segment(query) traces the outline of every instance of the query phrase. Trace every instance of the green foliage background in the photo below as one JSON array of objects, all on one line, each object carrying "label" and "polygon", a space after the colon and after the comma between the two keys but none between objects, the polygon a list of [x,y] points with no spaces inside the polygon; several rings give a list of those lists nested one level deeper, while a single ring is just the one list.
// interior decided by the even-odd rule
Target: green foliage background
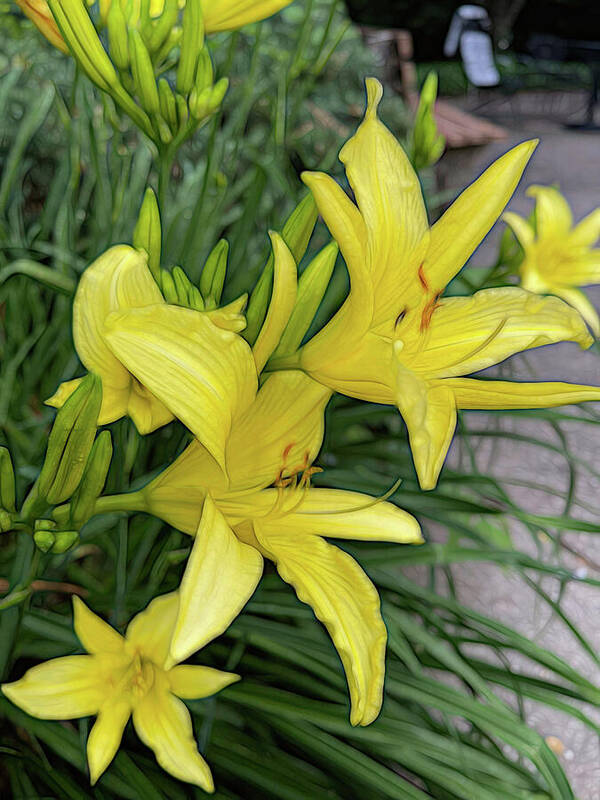
[{"label": "green foliage background", "polygon": [[[541,736],[527,725],[522,701],[532,699],[573,716],[598,733],[587,709],[600,701],[600,690],[576,669],[496,619],[463,606],[453,593],[452,564],[488,561],[521,576],[554,611],[597,664],[600,660],[583,635],[539,585],[541,576],[552,576],[563,589],[574,578],[562,562],[560,542],[564,531],[596,532],[595,527],[572,517],[572,490],[559,517],[532,516],[513,502],[507,485],[478,472],[474,457],[468,470],[446,468],[435,492],[419,492],[402,424],[394,410],[336,398],[329,409],[326,441],[319,463],[326,468],[315,482],[382,495],[401,476],[404,480],[392,499],[419,517],[426,533],[433,522],[446,531],[445,541],[417,548],[355,544],[349,547],[379,587],[389,636],[386,700],[381,718],[364,730],[349,726],[346,687],[338,657],[310,609],[270,570],[246,610],[228,632],[201,654],[202,662],[241,673],[245,680],[212,699],[190,703],[199,744],[214,770],[220,800],[266,797],[293,800],[368,798],[494,800],[574,797],[562,767]],[[130,241],[145,184],[156,182],[149,148],[58,52],[3,7],[0,19],[0,299],[0,438],[14,454],[21,497],[38,473],[54,412],[42,404],[60,382],[79,373],[70,333],[71,296],[78,274],[109,244]],[[269,22],[212,41],[219,72],[233,77],[222,113],[187,145],[174,168],[172,186],[163,209],[167,263],[180,263],[196,279],[206,255],[221,235],[231,240],[228,297],[251,287],[268,254],[267,228],[279,228],[304,191],[298,175],[303,167],[328,169],[344,180],[335,155],[363,112],[362,77],[375,71],[356,31],[349,27],[342,7],[331,0],[302,0]],[[19,798],[200,798],[204,792],[168,777],[129,731],[114,764],[92,790],[84,770],[87,723],[62,725],[31,719],[0,697],[0,796]],[[94,609],[120,628],[154,596],[177,586],[191,540],[146,516],[93,518],[82,532],[80,545],[63,556],[34,556],[33,566],[47,581],[78,586]],[[0,597],[0,673],[15,678],[41,659],[80,651],[71,626],[68,586],[27,591],[19,603]],[[112,427],[118,457],[109,476],[109,491],[140,485],[184,446],[186,434],[176,423],[142,439],[125,420]],[[0,537],[0,574],[13,585],[31,573],[31,540],[12,534]],[[513,519],[524,523],[537,545],[542,531],[555,545],[551,556],[532,557],[515,549],[506,530]],[[535,412],[557,431],[566,420],[596,426],[600,418],[589,410]],[[387,97],[383,117],[397,135],[408,136],[409,119],[400,101]],[[339,264],[321,314],[321,322],[341,300],[347,282],[344,267]],[[468,415],[463,415],[459,436],[466,454],[474,450]],[[572,477],[581,466],[565,448],[559,448]],[[423,586],[407,567],[426,567],[431,580]],[[508,663],[515,652],[531,666],[516,673]],[[322,227],[314,235],[311,252],[327,240]],[[458,291],[481,283],[468,273]],[[534,666],[544,666],[547,678],[534,677]],[[549,447],[545,441],[531,438],[530,447]]]}]

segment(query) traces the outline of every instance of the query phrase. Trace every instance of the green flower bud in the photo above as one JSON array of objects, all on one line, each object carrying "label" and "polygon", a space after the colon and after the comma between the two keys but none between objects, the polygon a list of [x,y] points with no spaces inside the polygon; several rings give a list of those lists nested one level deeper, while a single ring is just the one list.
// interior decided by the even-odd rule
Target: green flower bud
[{"label": "green flower bud", "polygon": [[184,270],[178,266],[172,268],[172,275],[178,299],[178,304],[185,307],[189,307],[189,295],[192,285]]},{"label": "green flower bud", "polygon": [[6,447],[0,447],[0,507],[9,511],[15,511],[15,477],[10,453]]},{"label": "green flower bud", "polygon": [[194,83],[199,56],[204,44],[204,29],[202,19],[202,13],[201,0],[187,0],[183,16],[182,35],[176,82],[178,92],[184,95],[189,94]]},{"label": "green flower bud", "polygon": [[44,553],[48,553],[54,545],[56,540],[53,532],[49,530],[38,530],[34,532],[34,541],[38,549]]},{"label": "green flower bud", "polygon": [[113,451],[111,436],[109,431],[102,431],[96,439],[91,451],[80,483],[75,492],[71,501],[70,519],[74,528],[79,530],[93,514],[96,501],[103,490],[110,465]]},{"label": "green flower bud", "polygon": [[134,247],[144,250],[148,255],[148,267],[158,283],[160,270],[162,232],[160,214],[155,194],[151,188],[147,188],[144,197],[133,235],[133,241]]},{"label": "green flower bud", "polygon": [[129,47],[131,63],[131,69],[136,93],[144,110],[151,116],[159,112],[160,106],[158,92],[154,70],[148,51],[139,32],[135,29],[129,29]]},{"label": "green flower bud", "polygon": [[220,303],[226,274],[229,248],[229,244],[225,239],[221,239],[215,246],[209,255],[203,269],[200,279],[200,292],[205,300],[205,307],[208,309],[216,308]]},{"label": "green flower bud", "polygon": [[79,531],[70,530],[68,531],[58,531],[55,535],[55,541],[52,550],[52,554],[62,554],[68,551],[79,539]]},{"label": "green flower bud", "polygon": [[102,402],[102,388],[100,378],[92,374],[88,374],[58,412],[49,438],[46,456],[38,482],[38,495],[52,505],[57,505],[70,498],[80,482],[96,433],[97,421]]},{"label": "green flower bud", "polygon": [[172,131],[176,131],[178,127],[177,107],[175,97],[169,84],[165,78],[161,78],[158,83],[158,88],[160,108],[160,113],[170,127]]},{"label": "green flower bud", "polygon": [[0,533],[5,533],[12,530],[13,524],[13,520],[12,516],[9,512],[4,509],[0,509]]},{"label": "green flower bud", "polygon": [[126,69],[129,65],[129,54],[127,24],[121,6],[119,2],[112,2],[108,14],[107,24],[110,54],[114,63],[122,70]]},{"label": "green flower bud", "polygon": [[176,288],[172,277],[169,271],[163,269],[160,273],[160,284],[163,295],[167,303],[178,304],[178,297]]}]

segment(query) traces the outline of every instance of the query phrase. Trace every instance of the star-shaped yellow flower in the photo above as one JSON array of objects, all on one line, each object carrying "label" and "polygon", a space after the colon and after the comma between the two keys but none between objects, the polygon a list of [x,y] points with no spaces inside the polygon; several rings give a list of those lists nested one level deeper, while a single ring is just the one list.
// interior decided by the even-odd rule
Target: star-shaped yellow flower
[{"label": "star-shaped yellow flower", "polygon": [[[2,691],[11,701],[32,716],[50,720],[63,720],[98,715],[86,744],[91,783],[95,784],[117,753],[125,727],[130,717],[140,739],[154,751],[158,763],[176,778],[198,785],[207,792],[215,790],[210,769],[197,750],[190,715],[182,699],[197,699],[209,697],[239,679],[238,675],[203,666],[174,665],[168,653],[179,604],[178,593],[172,593],[155,598],[145,610],[132,619],[124,637],[97,616],[77,597],[73,598],[75,631],[87,654],[56,658],[29,669],[21,680],[2,685]],[[203,627],[202,619],[198,616],[198,624]]]},{"label": "star-shaped yellow flower", "polygon": [[600,317],[586,296],[577,287],[600,283],[600,248],[594,247],[600,236],[600,207],[574,226],[571,210],[565,198],[556,188],[545,186],[530,186],[526,193],[535,198],[535,213],[533,224],[512,212],[505,212],[503,219],[510,226],[524,250],[524,258],[520,266],[521,284],[523,288],[536,293],[557,295],[579,311],[590,327],[596,337],[600,337]]},{"label": "star-shaped yellow flower", "polygon": [[310,487],[311,467],[322,443],[324,428],[323,413],[331,392],[299,371],[282,371],[268,377],[250,408],[234,424],[227,445],[228,479],[203,447],[195,441],[178,459],[138,494],[102,498],[97,510],[137,508],[153,514],[196,538],[180,589],[181,603],[171,646],[173,660],[181,660],[227,629],[249,599],[262,575],[264,557],[273,561],[283,579],[294,586],[300,599],[309,604],[330,633],[345,668],[351,696],[351,723],[365,725],[377,718],[382,700],[386,636],[377,590],[353,558],[321,537],[409,543],[422,542],[419,525],[413,517],[392,504],[355,492]]},{"label": "star-shaped yellow flower", "polygon": [[314,378],[340,393],[372,402],[397,405],[407,425],[415,465],[422,489],[434,488],[455,429],[457,409],[533,408],[600,399],[599,388],[561,383],[521,383],[481,380],[462,377],[496,364],[519,351],[567,339],[587,348],[592,340],[579,314],[557,298],[541,298],[517,287],[483,290],[470,297],[442,297],[442,293],[493,225],[511,195],[536,144],[525,141],[499,159],[461,195],[431,228],[428,223],[419,181],[398,141],[376,116],[383,89],[376,79],[367,79],[368,102],[365,120],[339,153],[357,202],[353,203],[337,183],[325,173],[305,173],[302,178],[312,191],[320,212],[341,249],[350,274],[351,288],[346,302],[332,320],[293,357],[271,360],[270,369],[300,367]]}]

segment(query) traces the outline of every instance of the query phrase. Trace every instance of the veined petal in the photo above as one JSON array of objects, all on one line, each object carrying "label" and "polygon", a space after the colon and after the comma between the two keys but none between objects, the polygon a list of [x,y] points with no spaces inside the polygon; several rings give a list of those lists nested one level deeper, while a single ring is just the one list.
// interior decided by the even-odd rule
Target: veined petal
[{"label": "veined petal", "polygon": [[51,12],[46,0],[15,0],[18,6],[52,45],[67,55],[69,51]]},{"label": "veined petal", "polygon": [[274,259],[274,270],[272,296],[264,323],[253,348],[253,352],[257,374],[261,373],[267,361],[277,346],[286,327],[296,302],[297,286],[297,267],[293,256],[281,236],[275,232],[270,232]]},{"label": "veined petal", "polygon": [[186,665],[179,665],[172,668],[167,675],[171,692],[183,699],[202,699],[213,695],[230,685],[240,680],[239,675],[204,666]]},{"label": "veined petal", "polygon": [[519,382],[475,379],[471,378],[453,378],[437,382],[453,392],[458,409],[513,409],[546,408],[572,404],[588,401],[600,401],[600,387],[573,384],[562,382]]},{"label": "veined petal", "polygon": [[128,702],[116,699],[116,702],[107,702],[100,710],[98,716],[90,732],[87,743],[87,757],[89,768],[91,785],[95,784],[110,764],[119,749],[125,727],[131,715],[132,709]]},{"label": "veined petal", "polygon": [[[343,490],[320,488],[311,488],[304,492],[302,501],[294,500],[294,510],[287,514],[283,507],[281,516],[277,515],[276,527],[279,532],[292,535],[296,532],[307,534],[319,534],[324,537],[354,540],[379,541],[418,544],[423,541],[419,524],[412,515],[391,503],[361,493]],[[276,506],[277,489],[266,489],[256,499],[257,515],[261,516]]]},{"label": "veined petal", "polygon": [[554,237],[559,237],[567,235],[572,227],[573,221],[571,210],[566,200],[555,187],[534,185],[527,188],[526,194],[535,198],[536,202],[535,208],[536,224],[537,233],[539,238]]},{"label": "veined petal", "polygon": [[165,677],[163,682],[157,674],[153,688],[136,706],[133,713],[133,720],[136,731],[142,742],[153,750],[158,764],[176,778],[199,786],[207,792],[214,792],[214,785],[210,769],[198,751],[193,731],[190,715],[184,703],[168,691]]},{"label": "veined petal", "polygon": [[155,664],[162,668],[168,656],[171,638],[179,607],[179,592],[173,592],[159,596],[151,601],[146,609],[136,615],[127,627],[126,634],[127,643],[140,651]]},{"label": "veined petal", "polygon": [[242,412],[253,400],[257,387],[257,378],[252,354],[246,342],[237,334],[216,326],[207,314],[176,306],[157,305],[112,315],[107,322],[106,339],[114,353],[133,375],[180,420],[186,425],[224,469],[225,465],[225,446],[234,416]]},{"label": "veined petal", "polygon": [[260,553],[253,547],[239,541],[208,494],[205,500],[201,521],[179,590],[180,600],[178,615],[174,626],[170,648],[170,665],[185,659],[226,630],[252,595],[262,575],[263,563]]},{"label": "veined petal", "polygon": [[102,671],[102,663],[97,656],[85,655],[81,656],[70,656],[53,659],[29,669],[19,681],[2,685],[2,691],[13,703],[35,718],[52,720],[66,720],[88,716],[97,713],[106,698],[105,675]]},{"label": "veined petal", "polygon": [[505,212],[501,218],[512,230],[524,250],[526,250],[534,244],[535,238],[535,232],[530,225],[528,221],[517,214],[513,212]]},{"label": "veined petal", "polygon": [[520,144],[498,159],[471,185],[458,197],[431,229],[430,245],[422,272],[434,293],[442,291],[450,281],[461,269],[496,221],[515,189],[538,141],[534,140]]},{"label": "veined petal", "polygon": [[383,94],[382,85],[374,78],[368,78],[366,82],[367,94],[367,106],[364,119],[354,136],[345,144],[340,153],[340,159],[343,163],[367,230],[367,258],[375,290],[376,308],[380,301],[388,299],[389,292],[398,300],[418,287],[418,266],[425,253],[417,251],[428,230],[428,223],[419,180],[408,158],[396,138],[378,119],[377,110]]},{"label": "veined petal", "polygon": [[125,644],[125,640],[116,630],[89,609],[87,605],[78,597],[73,595],[74,627],[75,632],[84,649],[90,654],[105,653],[122,654]]},{"label": "veined petal", "polygon": [[279,531],[278,522],[263,522],[254,526],[257,538],[265,552],[274,562],[283,580],[293,585],[300,600],[310,605],[326,627],[341,658],[347,677],[351,700],[351,713],[350,720],[353,725],[368,725],[377,717],[381,708],[385,667],[386,630],[380,612],[380,602],[376,589],[358,564],[346,553],[317,536],[306,536],[299,531],[295,537]]},{"label": "veined petal", "polygon": [[146,254],[124,244],[109,249],[86,269],[79,282],[73,305],[73,337],[79,357],[88,370],[97,374],[102,378],[103,388],[121,389],[128,386],[130,379],[128,372],[106,343],[104,333],[106,318],[113,312],[165,302],[147,266]]},{"label": "veined petal", "polygon": [[263,20],[290,4],[292,0],[206,0],[202,4],[202,13],[204,26],[206,33],[234,30],[251,23]]},{"label": "veined petal", "polygon": [[593,305],[584,293],[580,289],[559,286],[555,286],[552,290],[559,297],[579,312],[590,328],[596,338],[600,337],[600,319]]},{"label": "veined petal", "polygon": [[453,394],[442,381],[435,385],[428,384],[411,371],[398,362],[396,366],[397,384],[396,403],[407,427],[412,454],[421,489],[428,490],[435,487],[456,427],[456,406]]},{"label": "veined petal", "polygon": [[131,381],[127,401],[127,415],[131,418],[140,434],[145,435],[167,424],[173,420],[174,416],[165,405],[135,379]]},{"label": "veined petal", "polygon": [[571,232],[569,238],[569,244],[576,247],[584,247],[593,246],[600,237],[600,208],[597,208],[580,221]]},{"label": "veined petal", "polygon": [[579,314],[556,297],[541,297],[516,287],[505,287],[482,290],[469,297],[453,297],[442,300],[431,316],[430,324],[420,338],[419,349],[409,357],[405,353],[401,357],[412,370],[429,378],[452,377],[471,373],[498,363],[515,353],[543,345],[563,341],[573,341],[585,348],[590,346],[592,339]]}]

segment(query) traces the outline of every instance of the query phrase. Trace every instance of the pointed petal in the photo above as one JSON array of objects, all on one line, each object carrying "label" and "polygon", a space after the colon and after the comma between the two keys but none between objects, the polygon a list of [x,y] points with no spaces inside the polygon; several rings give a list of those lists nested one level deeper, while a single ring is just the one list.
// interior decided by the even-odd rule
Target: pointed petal
[{"label": "pointed petal", "polygon": [[366,248],[377,301],[390,291],[399,298],[418,284],[416,252],[429,227],[419,180],[407,156],[398,141],[376,116],[383,92],[381,84],[374,77],[366,80],[367,94],[367,107],[364,120],[353,137],[344,146],[340,154],[367,230]]},{"label": "pointed petal", "polygon": [[[381,541],[414,544],[420,544],[423,540],[419,524],[413,516],[393,504],[361,493],[343,490],[319,488],[310,488],[299,502],[294,500],[294,510],[277,518],[277,529],[282,533],[318,534],[328,538],[340,538],[352,540]],[[277,496],[277,489],[266,489],[256,499],[257,517],[275,507]]]},{"label": "pointed petal", "polygon": [[84,649],[90,654],[103,653],[110,653],[119,654],[123,652],[125,641],[123,637],[112,627],[89,609],[85,603],[74,594],[73,598],[74,626],[75,632]]},{"label": "pointed petal", "polygon": [[104,340],[104,325],[109,314],[116,311],[165,302],[147,267],[147,258],[145,254],[125,245],[119,245],[108,250],[85,270],[78,285],[73,305],[73,336],[79,357],[88,370],[102,377],[103,387],[118,389],[129,386],[130,377],[126,369],[115,356]]},{"label": "pointed petal", "polygon": [[55,720],[67,720],[96,714],[106,698],[106,687],[104,678],[99,669],[99,662],[96,656],[70,656],[53,659],[29,669],[19,681],[2,685],[2,691],[13,703],[32,716],[42,719]]},{"label": "pointed petal", "polygon": [[386,630],[381,617],[379,597],[375,588],[365,573],[349,555],[317,536],[306,536],[299,531],[295,537],[279,532],[278,522],[255,524],[255,533],[266,554],[274,561],[282,579],[293,586],[300,600],[310,605],[317,616],[326,627],[341,658],[347,677],[351,700],[351,713],[350,720],[353,725],[368,725],[377,717],[381,708],[385,665]]},{"label": "pointed petal", "polygon": [[225,446],[234,416],[242,412],[253,400],[258,385],[252,352],[246,342],[237,334],[216,326],[207,314],[176,306],[160,305],[111,315],[107,324],[106,338],[112,350],[134,376],[179,419],[185,424],[223,468],[225,459]]},{"label": "pointed petal", "polygon": [[429,250],[423,268],[423,272],[435,294],[443,290],[450,281],[461,269],[496,221],[515,189],[538,141],[534,140],[519,144],[493,163],[473,184],[463,191],[450,207],[432,227]]},{"label": "pointed petal", "polygon": [[[130,386],[124,386],[120,388],[115,388],[103,383],[102,407],[98,419],[98,425],[104,425],[115,421],[128,413],[128,407],[130,399]],[[80,384],[83,378],[78,378],[73,380],[61,383],[54,395],[46,400],[44,404],[57,408],[61,408],[66,401]]]},{"label": "pointed petal", "polygon": [[556,188],[549,186],[528,186],[526,194],[536,199],[535,213],[538,238],[554,237],[567,235],[572,227],[573,221],[571,210],[565,198]]},{"label": "pointed petal", "polygon": [[257,374],[261,373],[267,361],[277,346],[286,327],[296,302],[297,286],[297,267],[293,256],[281,236],[274,231],[270,235],[273,249],[274,263],[273,290],[267,314],[259,335],[253,347],[253,352]]},{"label": "pointed petal", "polygon": [[579,247],[584,247],[593,246],[600,237],[600,208],[597,208],[578,223],[572,231],[569,238],[569,242],[572,246]]},{"label": "pointed petal", "polygon": [[214,792],[214,786],[210,769],[198,751],[189,712],[183,702],[170,693],[155,676],[155,685],[134,709],[133,720],[136,731],[142,742],[153,750],[159,765],[176,778],[199,786],[207,792]]},{"label": "pointed petal", "polygon": [[235,674],[204,666],[184,665],[179,665],[172,668],[168,673],[168,678],[171,692],[183,699],[199,699],[212,696],[228,686],[240,680],[240,676]]},{"label": "pointed petal", "polygon": [[126,639],[129,644],[139,648],[144,654],[148,658],[159,667],[163,666],[167,658],[172,634],[179,607],[179,592],[172,592],[158,597],[151,601],[144,611],[137,614],[130,623],[126,632]]},{"label": "pointed petal", "polygon": [[180,598],[179,610],[172,636],[170,654],[170,665],[185,659],[224,632],[238,615],[254,591],[261,577],[263,566],[262,557],[256,549],[239,541],[208,494],[205,501],[201,521],[179,590]]},{"label": "pointed petal", "polygon": [[580,315],[556,297],[541,297],[516,287],[504,287],[478,291],[472,297],[454,297],[442,300],[432,316],[430,324],[424,335],[418,352],[408,362],[406,355],[401,356],[413,371],[431,378],[460,376],[478,371],[500,362],[515,353],[560,341],[574,341],[584,348],[590,347],[592,340]]},{"label": "pointed petal", "polygon": [[51,44],[62,52],[68,54],[69,50],[63,38],[47,3],[46,0],[16,0],[17,4],[24,14],[28,17]]},{"label": "pointed petal", "polygon": [[211,2],[202,4],[202,12],[204,27],[207,34],[221,31],[230,31],[267,18],[276,13],[293,1],[291,0],[232,0],[211,0]]},{"label": "pointed petal", "polygon": [[95,784],[110,764],[119,749],[125,727],[131,715],[131,708],[129,704],[121,700],[116,700],[116,702],[106,703],[99,712],[97,719],[90,732],[87,743],[87,757],[89,768],[91,785]]},{"label": "pointed petal", "polygon": [[438,382],[452,391],[456,400],[457,407],[461,409],[514,409],[547,408],[583,402],[600,400],[600,387],[582,385],[559,382],[517,382],[474,379],[470,378],[453,378]]},{"label": "pointed petal", "polygon": [[579,312],[590,328],[596,338],[600,337],[600,319],[593,305],[584,293],[577,288],[559,287],[557,286],[552,288],[554,293]]},{"label": "pointed petal", "polygon": [[511,212],[505,212],[501,218],[512,230],[524,250],[526,250],[534,244],[535,238],[535,232],[530,225],[527,220],[515,213]]},{"label": "pointed petal", "polygon": [[428,385],[400,363],[397,363],[397,384],[396,403],[407,427],[412,454],[421,489],[428,490],[435,487],[456,427],[456,407],[453,395],[443,382],[433,386]]}]

